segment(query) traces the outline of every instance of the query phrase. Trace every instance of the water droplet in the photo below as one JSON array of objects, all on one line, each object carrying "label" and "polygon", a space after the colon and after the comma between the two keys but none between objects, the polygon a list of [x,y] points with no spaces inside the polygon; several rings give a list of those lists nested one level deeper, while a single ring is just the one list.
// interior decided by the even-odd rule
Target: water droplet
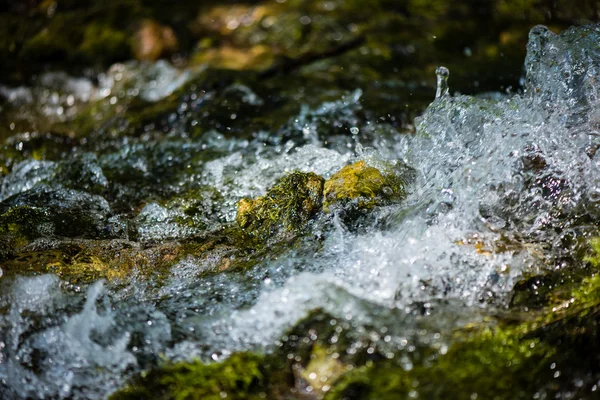
[{"label": "water droplet", "polygon": [[436,99],[441,97],[447,95],[449,91],[448,80],[449,75],[449,71],[446,67],[440,66],[442,67],[437,68],[436,72],[437,80],[437,86]]}]

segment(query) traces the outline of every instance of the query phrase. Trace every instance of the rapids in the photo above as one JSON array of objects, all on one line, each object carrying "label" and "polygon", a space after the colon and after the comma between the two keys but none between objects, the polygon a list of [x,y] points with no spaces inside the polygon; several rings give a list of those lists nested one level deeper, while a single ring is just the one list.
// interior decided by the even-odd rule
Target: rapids
[{"label": "rapids", "polygon": [[[0,390],[7,399],[43,398],[102,399],[126,383],[127,377],[155,363],[158,356],[173,360],[219,360],[238,350],[272,351],[289,328],[316,309],[333,316],[331,323],[351,326],[354,349],[362,347],[365,338],[384,350],[387,358],[401,353],[407,369],[414,362],[407,355],[422,345],[443,354],[452,342],[452,330],[507,309],[514,285],[522,278],[546,270],[558,270],[580,239],[590,237],[600,216],[600,165],[596,154],[600,124],[600,26],[575,27],[557,36],[539,25],[531,31],[522,92],[468,96],[452,93],[452,76],[439,69],[438,96],[415,122],[416,134],[407,134],[356,119],[355,112],[361,109],[361,89],[314,108],[307,105],[284,128],[284,135],[265,131],[250,139],[226,137],[215,131],[196,138],[179,131],[198,116],[184,110],[166,141],[145,143],[123,138],[117,146],[74,155],[93,187],[107,187],[111,169],[128,168],[146,177],[181,164],[188,168],[162,185],[214,187],[221,196],[207,199],[198,222],[212,227],[234,222],[237,200],[263,194],[280,177],[293,170],[310,171],[327,177],[348,163],[363,159],[375,167],[387,160],[401,160],[418,172],[405,201],[377,209],[357,225],[350,225],[338,215],[322,216],[313,224],[310,237],[242,273],[206,274],[206,261],[190,255],[177,263],[161,286],[135,276],[126,286],[99,281],[89,285],[70,284],[53,275],[6,276],[0,280]],[[159,101],[199,71],[178,72],[161,62],[138,74],[123,65],[113,67],[95,87],[91,82],[62,76],[49,77],[39,85],[60,85],[61,96],[43,98],[45,112],[58,118],[71,105],[105,97],[126,73],[136,77],[127,90],[141,93],[151,101]],[[112,221],[106,239],[150,241],[193,236],[199,232],[173,223],[182,210],[149,201],[135,217],[135,236],[122,227],[129,216],[122,215],[97,192],[60,188],[55,202],[86,207],[92,204],[95,221]],[[1,181],[0,200],[10,201],[61,178],[68,160],[46,161],[24,160]],[[3,88],[0,93],[14,101],[29,102],[49,91],[38,88]],[[352,135],[323,139],[320,124],[351,126]],[[239,85],[228,89],[239,92],[249,106],[260,106],[261,99],[249,88]],[[135,197],[135,189],[121,188],[122,194]],[[199,164],[192,156],[211,153]],[[150,77],[163,76],[147,88]]]}]

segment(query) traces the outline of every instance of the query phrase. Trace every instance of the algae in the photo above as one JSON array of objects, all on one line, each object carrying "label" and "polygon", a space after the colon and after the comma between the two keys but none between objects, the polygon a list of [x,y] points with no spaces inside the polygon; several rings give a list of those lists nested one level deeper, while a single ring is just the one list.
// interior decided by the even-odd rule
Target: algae
[{"label": "algae", "polygon": [[324,192],[325,200],[324,205],[326,210],[337,203],[346,203],[354,201],[359,209],[361,208],[368,209],[376,205],[382,205],[394,201],[402,200],[406,195],[406,187],[410,176],[401,176],[398,172],[394,171],[392,166],[388,166],[387,170],[381,171],[376,168],[369,166],[363,161],[359,161],[351,165],[346,166],[332,176],[324,183]]},{"label": "algae", "polygon": [[240,353],[232,355],[220,363],[203,363],[198,360],[190,363],[168,364],[160,369],[151,372],[142,377],[134,384],[111,396],[110,400],[118,400],[151,398],[169,400],[199,399],[214,400],[225,398],[236,399],[262,399],[267,398],[264,389],[268,382],[268,378],[265,373],[265,357],[248,353]]},{"label": "algae", "polygon": [[251,238],[261,241],[265,241],[272,236],[278,234],[296,234],[304,229],[309,220],[317,214],[321,209],[324,178],[312,173],[293,172],[279,180],[264,196],[253,200],[249,199],[242,199],[238,204],[238,210],[236,220],[238,224]]}]

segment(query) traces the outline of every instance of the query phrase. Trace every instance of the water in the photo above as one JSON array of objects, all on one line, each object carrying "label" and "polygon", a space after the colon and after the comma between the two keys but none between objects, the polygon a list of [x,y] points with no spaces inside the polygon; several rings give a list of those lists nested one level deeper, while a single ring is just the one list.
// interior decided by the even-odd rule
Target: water
[{"label": "water", "polygon": [[[524,93],[511,95],[499,94],[478,97],[451,95],[447,69],[438,69],[438,95],[423,115],[416,120],[417,133],[408,136],[354,117],[360,106],[360,89],[335,102],[326,102],[316,109],[304,107],[286,127],[287,141],[276,141],[274,132],[263,132],[249,139],[230,138],[213,131],[192,139],[183,132],[171,131],[169,141],[157,143],[153,138],[123,139],[120,147],[102,149],[92,156],[75,155],[88,169],[88,188],[70,184],[99,196],[116,179],[105,171],[131,168],[149,180],[166,170],[178,172],[160,190],[151,189],[148,196],[179,195],[187,188],[215,187],[223,198],[207,199],[200,220],[211,229],[228,224],[235,218],[235,204],[241,197],[262,195],[275,180],[291,170],[313,171],[327,177],[349,162],[363,159],[375,167],[387,160],[401,160],[418,171],[406,201],[377,209],[357,225],[345,220],[341,214],[323,215],[312,225],[312,234],[289,249],[241,273],[204,274],[223,258],[216,252],[211,259],[189,256],[179,262],[161,285],[136,279],[121,285],[97,282],[87,286],[61,282],[56,276],[4,277],[0,289],[0,387],[6,397],[103,398],[125,382],[129,375],[154,363],[159,352],[176,361],[194,356],[215,361],[237,350],[271,351],[288,328],[317,308],[351,327],[355,349],[368,340],[390,357],[425,345],[443,354],[451,343],[451,329],[479,321],[508,305],[514,285],[520,278],[546,270],[559,270],[579,241],[595,233],[599,216],[600,172],[596,151],[598,147],[599,27],[574,28],[558,36],[539,26],[530,33]],[[132,220],[140,243],[198,235],[172,222],[183,215],[180,203],[148,202]],[[46,185],[66,161],[24,161],[3,180],[0,197],[13,199]],[[352,136],[329,140],[320,134],[325,123],[351,127]],[[129,213],[119,214],[116,200],[98,205],[103,210],[97,219],[117,217],[127,220]],[[163,82],[146,98],[156,100],[173,89]],[[132,198],[142,195],[127,191],[132,182],[122,181],[114,187]],[[191,162],[194,155],[209,148],[212,155],[199,164]],[[262,102],[246,89],[248,104],[258,108]],[[157,66],[156,73],[174,76],[165,66]],[[9,95],[27,101],[22,88]],[[82,199],[83,194],[62,188],[62,192]]]}]

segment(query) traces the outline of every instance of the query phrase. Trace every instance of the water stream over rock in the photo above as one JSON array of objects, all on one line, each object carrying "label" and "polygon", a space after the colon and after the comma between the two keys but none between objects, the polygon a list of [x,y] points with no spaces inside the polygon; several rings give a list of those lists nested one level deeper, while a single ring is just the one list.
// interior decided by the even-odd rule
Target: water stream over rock
[{"label": "water stream over rock", "polygon": [[[159,359],[219,361],[238,351],[272,352],[282,345],[281,338],[302,319],[317,312],[327,315],[331,325],[345,326],[351,341],[347,352],[376,349],[388,359],[398,357],[408,371],[417,360],[409,355],[423,347],[443,356],[454,341],[453,332],[470,324],[494,324],[492,317],[508,311],[518,281],[548,271],[560,271],[598,230],[600,215],[600,165],[595,153],[599,146],[600,26],[586,26],[555,35],[542,26],[530,32],[524,93],[477,96],[452,95],[445,86],[448,71],[440,70],[438,96],[415,122],[416,133],[410,135],[362,118],[360,88],[314,107],[306,105],[277,132],[261,131],[247,137],[227,135],[226,129],[209,130],[196,137],[192,128],[217,92],[191,92],[167,118],[164,131],[149,130],[125,136],[107,120],[104,132],[79,143],[75,152],[41,162],[34,154],[16,162],[10,173],[0,178],[0,214],[5,218],[30,205],[38,221],[18,254],[24,266],[36,263],[23,254],[68,253],[70,248],[87,248],[93,240],[115,259],[147,257],[146,266],[173,259],[167,271],[144,273],[138,264],[115,279],[94,257],[76,261],[100,272],[89,279],[71,279],[58,260],[48,261],[63,275],[37,269],[24,274],[5,266],[0,282],[0,391],[6,399],[45,398],[102,399],[126,384],[129,377],[156,364]],[[346,164],[360,160],[380,170],[389,162],[402,162],[416,171],[405,200],[382,205],[352,218],[341,208],[321,213],[307,224],[308,231],[290,245],[271,244],[245,269],[229,270],[240,258],[221,242],[179,257],[173,250],[189,242],[205,246],[204,232],[218,232],[235,223],[237,201],[260,196],[290,171],[314,172],[327,179]],[[62,94],[38,99],[47,88],[2,88],[1,93],[13,102],[42,102],[49,117],[60,121],[70,109],[76,115],[90,101],[109,103],[119,75],[124,91],[139,92],[149,102],[160,102],[203,71],[176,73],[163,63],[151,67],[115,66],[98,85],[63,77],[47,77]],[[262,108],[264,100],[248,86],[236,83],[226,87],[229,94],[241,99],[240,112]],[[346,128],[352,135],[321,135],[324,126]],[[166,76],[150,90],[144,74]],[[160,243],[174,243],[165,251]],[[21,146],[32,143],[21,136]],[[123,75],[136,76],[127,83]]]}]

